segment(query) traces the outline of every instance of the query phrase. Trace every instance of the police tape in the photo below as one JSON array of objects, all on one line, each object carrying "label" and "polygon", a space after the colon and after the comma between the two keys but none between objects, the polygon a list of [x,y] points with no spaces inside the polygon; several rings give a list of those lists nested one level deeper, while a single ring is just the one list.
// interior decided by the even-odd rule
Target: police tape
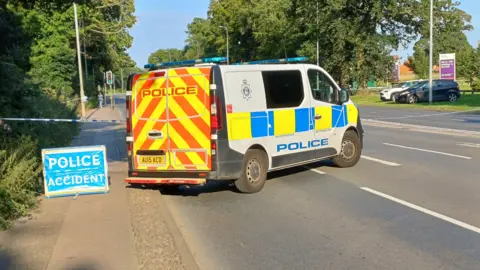
[{"label": "police tape", "polygon": [[88,119],[58,119],[38,118],[0,118],[0,120],[7,121],[22,121],[43,122],[61,122],[82,123],[124,123],[127,121],[125,120],[108,120]]}]

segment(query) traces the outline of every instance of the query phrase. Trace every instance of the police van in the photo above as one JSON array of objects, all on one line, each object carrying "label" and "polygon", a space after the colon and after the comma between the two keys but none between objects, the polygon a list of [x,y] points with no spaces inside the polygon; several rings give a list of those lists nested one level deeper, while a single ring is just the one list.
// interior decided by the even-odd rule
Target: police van
[{"label": "police van", "polygon": [[351,101],[347,90],[339,88],[330,75],[319,66],[303,63],[308,59],[301,57],[258,61],[224,65],[226,57],[214,57],[201,59],[146,65],[148,72],[129,75],[126,104],[127,114],[127,126],[128,176],[125,181],[133,185],[163,184],[168,185],[200,185],[212,180],[222,180],[233,181],[238,190],[244,193],[257,193],[264,187],[268,172],[306,164],[321,160],[330,159],[339,167],[352,167],[358,162],[363,146],[363,131],[356,105]]}]

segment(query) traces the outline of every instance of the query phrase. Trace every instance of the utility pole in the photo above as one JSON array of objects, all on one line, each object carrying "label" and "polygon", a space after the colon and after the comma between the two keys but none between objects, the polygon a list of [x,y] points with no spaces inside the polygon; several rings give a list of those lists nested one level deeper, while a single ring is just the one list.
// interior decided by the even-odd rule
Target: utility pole
[{"label": "utility pole", "polygon": [[[83,46],[84,50],[83,52],[84,56],[85,68],[85,73],[87,84],[88,82],[88,72],[87,59],[86,42],[86,36],[84,33],[83,40]],[[82,15],[82,27],[84,30],[85,33],[85,26],[83,17],[83,13]]]},{"label": "utility pole", "polygon": [[316,15],[316,25],[317,23],[316,32],[317,39],[316,44],[316,52],[317,66],[319,66],[319,37],[318,33],[319,21],[319,5],[318,0],[317,0]]},{"label": "utility pole", "polygon": [[431,0],[430,3],[430,33],[429,52],[429,104],[432,104],[432,99],[433,79],[433,0]]},{"label": "utility pole", "polygon": [[229,35],[228,28],[225,26],[219,26],[224,29],[225,29],[226,33],[226,38],[227,38],[226,42],[227,50],[227,65],[229,65]]},{"label": "utility pole", "polygon": [[115,86],[115,75],[116,74],[112,73],[112,78],[111,93],[111,98],[112,108],[116,107],[115,106],[114,98]]},{"label": "utility pole", "polygon": [[83,79],[81,57],[80,45],[79,32],[78,26],[77,9],[75,1],[73,4],[74,6],[74,17],[75,21],[76,39],[77,52],[78,68],[79,73],[80,89],[81,107],[81,111],[82,117],[85,117],[86,113],[85,108],[85,104],[83,100],[84,96]]},{"label": "utility pole", "polygon": [[106,107],[107,101],[106,103],[107,97],[107,88],[106,84],[107,86],[106,82],[107,82],[106,72],[103,72],[104,78],[103,82],[104,88],[104,94],[103,92],[104,98],[104,104]]}]

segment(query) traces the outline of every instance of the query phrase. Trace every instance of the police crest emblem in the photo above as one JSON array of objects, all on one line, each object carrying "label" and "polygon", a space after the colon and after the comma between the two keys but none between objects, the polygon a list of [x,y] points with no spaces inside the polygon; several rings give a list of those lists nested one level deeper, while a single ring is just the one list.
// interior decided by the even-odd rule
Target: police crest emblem
[{"label": "police crest emblem", "polygon": [[251,88],[246,79],[245,78],[242,82],[241,91],[244,99],[247,101],[252,97],[252,92]]}]

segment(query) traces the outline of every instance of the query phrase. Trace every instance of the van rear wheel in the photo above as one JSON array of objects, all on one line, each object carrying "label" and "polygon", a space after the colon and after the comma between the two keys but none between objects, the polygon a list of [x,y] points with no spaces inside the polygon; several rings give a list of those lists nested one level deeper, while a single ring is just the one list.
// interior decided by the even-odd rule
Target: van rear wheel
[{"label": "van rear wheel", "polygon": [[243,193],[256,193],[263,189],[266,181],[268,166],[268,161],[266,153],[264,151],[257,149],[251,149],[246,152],[241,177],[234,182],[235,185],[238,190]]},{"label": "van rear wheel", "polygon": [[361,144],[360,139],[356,132],[352,130],[347,130],[344,135],[342,142],[341,149],[339,155],[334,158],[333,159],[334,164],[339,167],[344,168],[351,167],[357,164],[360,158],[361,154]]}]

